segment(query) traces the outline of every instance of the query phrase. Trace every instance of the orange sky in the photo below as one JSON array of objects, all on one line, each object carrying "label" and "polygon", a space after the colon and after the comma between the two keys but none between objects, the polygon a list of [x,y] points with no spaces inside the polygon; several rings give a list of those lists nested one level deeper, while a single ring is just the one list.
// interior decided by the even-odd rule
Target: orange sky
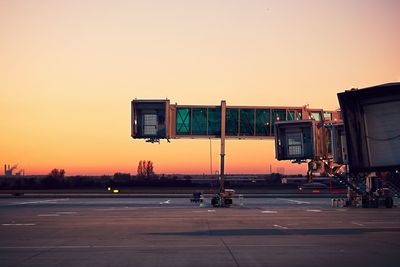
[{"label": "orange sky", "polygon": [[[29,174],[47,173],[53,168],[64,168],[67,175],[80,174],[111,174],[118,171],[135,173],[139,159],[152,160],[157,173],[209,173],[209,140],[174,140],[153,145],[130,138],[130,101],[134,98],[168,98],[179,104],[219,104],[221,99],[225,99],[228,105],[269,105],[300,106],[306,104],[327,109],[338,108],[336,93],[351,87],[361,87],[400,80],[400,1],[284,1],[115,1],[1,0],[0,5],[0,163],[19,164]],[[284,167],[286,173],[304,172],[305,167],[274,160],[274,141],[242,141],[227,141],[226,172],[231,173],[269,173],[269,166]],[[218,167],[219,142],[214,139],[212,148],[214,171]]]}]

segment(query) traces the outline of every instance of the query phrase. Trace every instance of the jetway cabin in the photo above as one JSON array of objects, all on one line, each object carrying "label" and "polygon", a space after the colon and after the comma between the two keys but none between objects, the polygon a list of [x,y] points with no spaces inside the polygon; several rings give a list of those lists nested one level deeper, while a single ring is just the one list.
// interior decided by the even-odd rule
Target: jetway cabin
[{"label": "jetway cabin", "polygon": [[276,123],[275,128],[276,133],[275,140],[275,144],[276,158],[279,160],[293,160],[299,162],[308,159],[322,159],[327,151],[324,146],[325,144],[323,136],[326,130],[321,122],[314,120],[302,120],[300,121],[288,121]]},{"label": "jetway cabin", "polygon": [[375,171],[384,170],[400,170],[400,82],[380,85],[362,89],[353,89],[338,94],[339,101],[343,115],[343,119],[345,128],[349,167],[351,172]]},{"label": "jetway cabin", "polygon": [[159,139],[170,138],[169,126],[170,122],[169,104],[169,100],[133,100],[131,106],[131,134],[132,138]]}]

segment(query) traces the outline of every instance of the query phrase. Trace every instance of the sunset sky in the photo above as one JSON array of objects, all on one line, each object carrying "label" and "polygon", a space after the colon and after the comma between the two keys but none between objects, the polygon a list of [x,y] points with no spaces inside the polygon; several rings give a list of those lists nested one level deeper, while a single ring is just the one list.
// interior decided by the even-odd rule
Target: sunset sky
[{"label": "sunset sky", "polygon": [[[169,143],[151,144],[130,138],[130,101],[134,98],[169,98],[172,103],[218,105],[223,98],[229,105],[268,105],[301,106],[307,104],[314,108],[335,109],[339,107],[336,94],[352,87],[360,88],[400,80],[400,1],[367,0],[351,1],[289,1],[285,0],[269,1],[211,1],[92,0],[47,0],[0,0],[0,164],[17,164],[29,174],[46,174],[53,168],[64,168],[67,175],[82,174],[112,174],[116,172],[128,172],[135,174],[139,160],[153,160],[156,173],[209,173],[209,140],[173,140]],[[273,140],[251,141],[227,141],[226,154],[226,173],[267,173],[271,163],[273,168],[284,167],[286,173],[305,173],[305,167],[275,160],[274,144]],[[212,140],[213,169],[217,171],[219,162],[219,140]]]}]

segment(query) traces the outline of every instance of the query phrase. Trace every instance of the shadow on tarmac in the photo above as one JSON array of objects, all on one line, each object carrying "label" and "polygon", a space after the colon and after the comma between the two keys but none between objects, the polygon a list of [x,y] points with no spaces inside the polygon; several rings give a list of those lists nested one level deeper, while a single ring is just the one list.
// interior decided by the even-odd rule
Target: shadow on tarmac
[{"label": "shadow on tarmac", "polygon": [[291,235],[359,235],[368,233],[391,232],[400,232],[400,228],[341,228],[337,229],[230,229],[210,230],[204,231],[182,232],[175,232],[153,233],[148,233],[148,235],[157,235],[164,236],[168,235],[187,236],[268,236]]}]

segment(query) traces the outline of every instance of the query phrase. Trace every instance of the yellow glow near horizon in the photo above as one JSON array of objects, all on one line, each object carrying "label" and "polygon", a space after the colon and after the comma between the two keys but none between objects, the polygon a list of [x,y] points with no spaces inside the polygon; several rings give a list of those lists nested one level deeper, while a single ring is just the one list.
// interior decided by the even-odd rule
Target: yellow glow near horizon
[{"label": "yellow glow near horizon", "polygon": [[[139,160],[153,160],[156,173],[209,173],[209,140],[172,140],[171,144],[152,145],[130,138],[130,101],[134,98],[168,98],[179,104],[218,104],[224,98],[228,105],[258,105],[309,106],[327,109],[338,108],[337,93],[351,87],[363,87],[400,80],[400,34],[399,1],[256,1],[93,1],[65,1],[61,0],[21,1],[2,0],[0,7],[0,164],[18,164],[29,174],[47,173],[53,168],[64,168],[67,174],[111,174],[115,172],[135,173]],[[268,173],[270,168],[284,167],[287,173],[304,173],[305,167],[275,160],[273,141],[240,141],[227,142],[226,169],[227,173]],[[219,142],[213,141],[213,169],[218,170]]]}]

